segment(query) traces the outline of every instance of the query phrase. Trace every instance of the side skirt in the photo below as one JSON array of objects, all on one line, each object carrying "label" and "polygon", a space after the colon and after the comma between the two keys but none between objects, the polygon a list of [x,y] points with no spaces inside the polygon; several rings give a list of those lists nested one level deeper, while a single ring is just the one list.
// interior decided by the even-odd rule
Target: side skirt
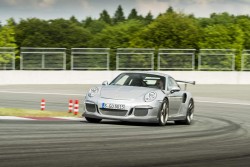
[{"label": "side skirt", "polygon": [[185,120],[186,118],[186,116],[184,115],[172,115],[174,116],[169,116],[168,120],[170,121],[181,120]]}]

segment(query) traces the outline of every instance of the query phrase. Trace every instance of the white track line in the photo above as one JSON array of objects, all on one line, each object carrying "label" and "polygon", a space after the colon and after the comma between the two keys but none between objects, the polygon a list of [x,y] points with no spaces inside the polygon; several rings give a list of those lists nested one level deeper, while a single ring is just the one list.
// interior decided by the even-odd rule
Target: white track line
[{"label": "white track line", "polygon": [[83,118],[69,117],[52,117],[54,118],[66,120],[78,121],[82,121],[83,119]]},{"label": "white track line", "polygon": [[[24,121],[28,120],[26,121],[35,120],[40,120],[40,117],[27,118],[23,117],[11,116],[0,116],[0,120],[26,120]],[[54,119],[52,118],[58,119],[64,121],[62,120],[73,121],[82,121],[83,119],[84,118],[69,117],[48,117],[46,118],[50,118]],[[42,118],[44,118],[43,116]]]},{"label": "white track line", "polygon": [[250,103],[240,103],[226,102],[221,102],[207,101],[196,101],[194,102],[202,103],[206,103],[219,104],[224,104],[237,105],[241,105],[250,106]]},{"label": "white track line", "polygon": [[[40,92],[22,92],[6,91],[0,91],[0,93],[4,93],[17,94],[31,94],[36,95],[36,94],[40,95],[38,94],[43,95],[55,95],[66,96],[64,95],[69,96],[81,96],[85,97],[87,95],[85,94],[74,94],[60,93],[56,93]],[[194,101],[200,103],[205,103],[220,104],[224,104],[239,105],[250,106],[250,103],[241,103],[227,102],[223,102],[207,101],[202,101],[196,100],[198,101]]]},{"label": "white track line", "polygon": [[37,94],[40,95],[38,94],[43,95],[59,95],[63,96],[67,95],[72,96],[85,96],[85,94],[74,94],[60,93],[55,93],[41,92],[21,92],[7,91],[0,91],[0,93],[4,93],[17,94],[33,94],[33,95]]},{"label": "white track line", "polygon": [[0,116],[0,120],[35,120],[33,119],[27,118],[12,116]]}]

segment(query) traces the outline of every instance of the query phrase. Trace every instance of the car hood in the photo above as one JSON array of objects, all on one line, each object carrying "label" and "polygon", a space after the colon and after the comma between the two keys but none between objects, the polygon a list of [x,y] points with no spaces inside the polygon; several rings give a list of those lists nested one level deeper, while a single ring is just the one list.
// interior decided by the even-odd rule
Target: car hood
[{"label": "car hood", "polygon": [[147,93],[156,89],[151,88],[139,87],[129,86],[125,86],[109,85],[110,86],[106,86],[102,87],[100,94],[100,95],[102,98],[117,99],[121,99],[132,100],[145,95]]}]

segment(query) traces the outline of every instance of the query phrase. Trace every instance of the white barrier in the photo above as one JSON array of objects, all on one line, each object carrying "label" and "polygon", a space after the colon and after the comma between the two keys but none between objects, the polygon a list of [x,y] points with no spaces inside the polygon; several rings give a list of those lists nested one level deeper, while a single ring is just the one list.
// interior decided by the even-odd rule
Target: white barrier
[{"label": "white barrier", "polygon": [[[110,81],[123,71],[0,71],[0,85],[23,84],[100,84],[104,81]],[[227,71],[223,72],[218,72],[196,71],[159,71],[162,73],[166,73],[170,75],[176,79],[183,80],[194,80],[198,84],[250,84],[250,72],[231,72]]]}]

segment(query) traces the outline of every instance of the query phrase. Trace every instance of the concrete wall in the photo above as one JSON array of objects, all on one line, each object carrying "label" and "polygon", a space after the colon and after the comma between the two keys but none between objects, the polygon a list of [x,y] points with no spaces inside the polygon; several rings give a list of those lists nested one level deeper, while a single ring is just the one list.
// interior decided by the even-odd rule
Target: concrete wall
[{"label": "concrete wall", "polygon": [[[104,80],[110,81],[123,71],[0,71],[0,85],[19,84],[101,84]],[[170,75],[176,79],[183,80],[190,80],[190,81],[194,80],[198,84],[250,84],[250,72],[217,72],[195,71],[161,71],[162,73],[166,73]]]}]

